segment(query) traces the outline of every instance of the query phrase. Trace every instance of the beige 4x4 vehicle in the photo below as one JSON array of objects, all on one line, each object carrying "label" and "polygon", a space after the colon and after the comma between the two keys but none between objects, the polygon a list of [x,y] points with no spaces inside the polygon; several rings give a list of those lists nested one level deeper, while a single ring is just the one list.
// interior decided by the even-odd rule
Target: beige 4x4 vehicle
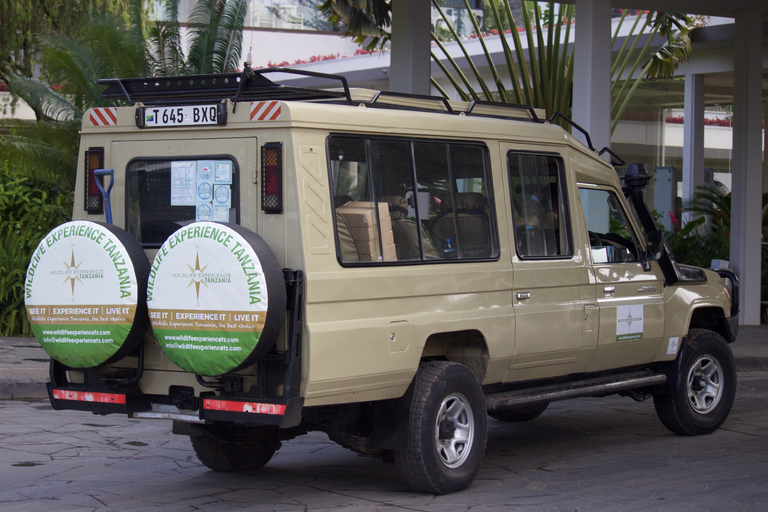
[{"label": "beige 4x4 vehicle", "polygon": [[575,397],[623,394],[639,400],[652,397],[662,423],[683,436],[711,433],[725,421],[734,400],[736,377],[729,343],[735,340],[738,289],[734,275],[676,265],[642,199],[648,173],[632,164],[623,179],[597,153],[530,108],[349,89],[341,76],[339,89],[317,90],[277,85],[266,77],[277,72],[246,70],[243,74],[107,81],[106,97],[126,99],[132,106],[90,109],[83,121],[74,219],[42,240],[30,263],[26,284],[27,311],[36,336],[52,359],[49,392],[53,407],[172,420],[174,433],[188,435],[201,462],[214,470],[246,470],[266,465],[282,441],[316,429],[350,449],[394,461],[411,487],[433,493],[455,492],[468,486],[479,471],[486,444],[487,415],[502,421],[530,420],[542,413],[550,402]]}]

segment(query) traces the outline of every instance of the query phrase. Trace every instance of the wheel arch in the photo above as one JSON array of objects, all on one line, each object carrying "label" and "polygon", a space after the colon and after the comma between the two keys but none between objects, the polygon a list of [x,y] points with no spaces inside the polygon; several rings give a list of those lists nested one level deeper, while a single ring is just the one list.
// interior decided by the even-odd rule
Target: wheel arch
[{"label": "wheel arch", "polygon": [[685,331],[686,333],[693,329],[705,329],[713,331],[722,336],[729,344],[735,340],[735,336],[732,332],[722,307],[710,305],[701,305],[692,310]]},{"label": "wheel arch", "polygon": [[434,333],[428,337],[422,351],[421,361],[438,360],[445,360],[459,363],[470,369],[480,383],[484,380],[488,368],[490,357],[487,342],[482,332],[476,329],[469,329],[465,330]]}]

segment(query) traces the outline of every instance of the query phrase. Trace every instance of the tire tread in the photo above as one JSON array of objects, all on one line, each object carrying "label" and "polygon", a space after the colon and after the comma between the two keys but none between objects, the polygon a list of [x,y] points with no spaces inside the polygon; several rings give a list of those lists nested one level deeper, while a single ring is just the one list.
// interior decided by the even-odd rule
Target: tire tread
[{"label": "tire tread", "polygon": [[[447,481],[440,472],[430,470],[431,454],[425,453],[422,443],[413,441],[423,438],[424,419],[429,413],[435,390],[435,384],[446,378],[446,372],[458,371],[463,372],[476,383],[476,390],[482,401],[482,410],[473,412],[475,419],[475,435],[471,449],[479,451],[480,462],[485,449],[487,434],[487,416],[485,412],[482,390],[473,373],[467,367],[455,362],[434,361],[423,363],[417,372],[410,412],[410,420],[408,426],[408,450],[395,452],[395,462],[402,476],[414,490],[434,494],[444,494],[464,489],[471,483],[479,470],[479,461],[476,467],[469,467],[469,474],[465,476],[465,480]],[[471,395],[475,390],[462,390],[462,394]],[[466,397],[471,401],[471,396]]]},{"label": "tire tread", "polygon": [[[721,400],[724,400],[725,414],[719,419],[708,425],[696,424],[692,419],[690,407],[679,395],[688,375],[681,375],[677,376],[679,380],[678,387],[674,392],[666,394],[659,393],[654,395],[654,404],[657,415],[664,426],[669,430],[679,435],[691,436],[708,434],[718,429],[726,420],[735,396],[736,376],[732,352],[726,341],[718,333],[705,329],[692,328],[684,339],[683,351],[697,351],[701,344],[707,340],[702,341],[702,337],[713,336],[722,349],[725,360],[721,361],[724,373],[732,370],[732,389],[725,389]],[[693,357],[682,351],[679,357]],[[688,372],[683,368],[683,372]]]}]

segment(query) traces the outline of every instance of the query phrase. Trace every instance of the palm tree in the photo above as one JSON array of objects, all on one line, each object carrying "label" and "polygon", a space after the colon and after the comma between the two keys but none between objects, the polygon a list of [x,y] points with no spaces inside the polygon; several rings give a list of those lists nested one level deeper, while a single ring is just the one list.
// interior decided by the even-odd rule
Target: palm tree
[{"label": "palm tree", "polygon": [[[439,6],[438,0],[432,1],[451,31],[454,39],[467,60],[480,88],[476,90],[435,33],[431,37],[449,65],[447,66],[434,51],[432,56],[461,98],[523,104],[544,109],[548,117],[558,111],[568,115],[571,109],[571,96],[574,57],[569,45],[569,35],[575,12],[574,5],[558,5],[550,1],[542,11],[538,3],[524,2],[521,11],[522,23],[517,24],[508,1],[494,0],[489,2],[493,27],[508,27],[508,31],[499,34],[506,62],[506,73],[512,88],[508,91],[485,43],[488,33],[482,30],[470,8],[468,1],[464,0],[476,36],[482,45],[486,62],[493,76],[493,84],[486,83],[465,46],[450,26],[450,21]],[[649,12],[638,15],[612,68],[613,87],[622,84],[611,107],[618,121],[635,89],[646,75],[657,77],[670,75],[680,60],[687,58],[691,51],[689,33],[693,26],[693,19],[678,13]],[[657,34],[664,36],[666,43],[649,58],[647,52],[651,42]],[[629,14],[628,10],[623,15],[613,37],[614,42],[618,36],[618,31]],[[650,35],[645,46],[639,53],[636,47],[641,38]],[[432,76],[432,83],[445,97],[449,96]],[[620,81],[629,66],[629,80]],[[647,60],[640,74],[636,73],[638,66]],[[520,33],[524,33],[527,45],[523,46]],[[614,131],[617,121],[611,126]]]},{"label": "palm tree", "polygon": [[130,21],[111,15],[95,16],[86,35],[70,37],[55,34],[37,35],[42,54],[41,62],[49,83],[58,84],[51,88],[42,80],[9,74],[8,85],[13,94],[32,108],[36,116],[36,121],[8,120],[1,123],[7,134],[0,137],[0,160],[8,161],[13,172],[56,181],[63,189],[72,189],[76,172],[79,130],[84,112],[90,108],[116,105],[116,101],[101,98],[102,87],[95,82],[101,78],[135,77],[226,72],[236,70],[240,53],[247,0],[199,0],[189,17],[192,26],[189,57],[184,57],[178,18],[178,0],[167,0],[164,20],[149,23],[143,19],[142,0],[132,0]]},{"label": "palm tree", "polygon": [[115,102],[101,99],[101,87],[95,82],[100,77],[141,76],[146,74],[147,68],[143,49],[132,26],[127,26],[123,20],[109,15],[96,18],[88,35],[71,38],[55,34],[38,35],[38,43],[41,49],[41,60],[50,82],[58,85],[52,88],[40,79],[22,77],[12,73],[8,75],[8,87],[13,94],[32,108],[36,117],[35,121],[8,119],[1,124],[9,134],[0,137],[0,155],[14,164],[10,170],[30,175],[35,178],[55,181],[64,189],[72,189],[76,172],[78,144],[78,133],[83,115],[88,108],[113,105]]},{"label": "palm tree", "polygon": [[153,23],[149,28],[148,52],[156,76],[163,76],[233,72],[238,69],[242,45],[242,33],[248,6],[248,0],[198,0],[189,15],[190,41],[188,56],[183,55],[182,31],[179,24],[178,0],[166,0],[164,19]]}]

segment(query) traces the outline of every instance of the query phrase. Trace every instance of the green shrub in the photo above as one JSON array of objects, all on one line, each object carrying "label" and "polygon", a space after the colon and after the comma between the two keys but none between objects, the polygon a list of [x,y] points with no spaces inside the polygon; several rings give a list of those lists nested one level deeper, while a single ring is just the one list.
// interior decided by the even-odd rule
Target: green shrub
[{"label": "green shrub", "polygon": [[30,335],[30,329],[24,305],[24,284],[27,267],[33,252],[42,238],[54,227],[71,219],[72,203],[72,194],[60,190],[54,185],[48,182],[23,177],[0,173],[0,256],[0,336]]},{"label": "green shrub", "polygon": [[698,219],[689,222],[678,232],[667,233],[669,245],[676,259],[680,263],[707,268],[710,267],[712,259],[729,259],[730,247],[728,230],[722,225],[710,226],[702,233],[697,228],[707,222],[703,216]]}]

